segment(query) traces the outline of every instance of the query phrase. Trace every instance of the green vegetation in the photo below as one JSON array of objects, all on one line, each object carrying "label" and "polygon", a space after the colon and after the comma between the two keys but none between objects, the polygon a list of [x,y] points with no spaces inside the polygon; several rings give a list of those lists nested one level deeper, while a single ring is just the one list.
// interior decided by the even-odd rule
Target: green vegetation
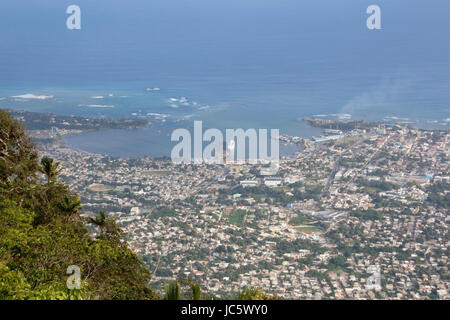
[{"label": "green vegetation", "polygon": [[244,219],[247,213],[247,211],[243,210],[234,210],[228,217],[229,222],[237,226],[242,227],[244,224]]},{"label": "green vegetation", "polygon": [[141,119],[120,119],[118,120],[89,118],[77,116],[66,116],[47,113],[41,113],[25,111],[6,110],[14,117],[20,117],[28,130],[51,130],[53,126],[61,129],[82,130],[92,130],[115,129],[130,129],[143,127],[149,125],[149,121]]},{"label": "green vegetation", "polygon": [[399,187],[398,185],[385,181],[369,181],[364,179],[360,179],[359,178],[358,183],[361,187],[363,187],[364,192],[370,195],[379,193],[380,192],[384,192],[398,189]]},{"label": "green vegetation", "polygon": [[191,288],[192,288],[193,301],[194,300],[201,300],[201,290],[199,285],[197,284],[193,284]]},{"label": "green vegetation", "polygon": [[174,216],[176,213],[177,212],[173,209],[167,208],[162,208],[158,210],[152,213],[151,212],[151,217],[157,219],[157,218],[168,217]]},{"label": "green vegetation", "polygon": [[330,271],[347,271],[349,268],[349,266],[344,256],[335,256],[337,257],[332,257],[328,262],[327,269]]},{"label": "green vegetation", "polygon": [[365,221],[370,220],[380,220],[381,218],[381,213],[373,209],[370,209],[366,210],[356,210],[349,212],[350,216],[353,216],[361,219]]},{"label": "green vegetation", "polygon": [[429,196],[427,200],[428,202],[433,204],[434,205],[438,208],[449,209],[450,207],[450,184],[446,183],[435,183],[428,188],[428,192]]},{"label": "green vegetation", "polygon": [[320,233],[324,231],[320,226],[316,225],[303,225],[299,226],[296,226],[295,229],[301,232],[305,232],[307,233],[311,232],[316,233]]},{"label": "green vegetation", "polygon": [[181,278],[175,281],[171,281],[165,284],[165,295],[164,300],[207,300],[212,298],[203,293],[199,285],[194,281],[190,278],[186,279]]},{"label": "green vegetation", "polygon": [[152,176],[163,176],[170,175],[172,172],[169,170],[151,170],[143,172],[143,175]]},{"label": "green vegetation", "polygon": [[[200,286],[191,279],[180,279],[166,283],[165,288],[165,295],[164,300],[210,300],[215,299],[214,297],[209,295],[202,292]],[[270,295],[264,292],[261,288],[257,287],[251,287],[245,289],[238,295],[237,300],[277,300],[279,296],[275,295]]]},{"label": "green vegetation", "polygon": [[253,287],[252,288],[248,288],[242,291],[238,297],[238,300],[277,300],[278,298],[275,294],[275,296],[266,295],[261,288]]},{"label": "green vegetation", "polygon": [[[154,299],[158,298],[149,286],[150,272],[122,240],[122,233],[113,219],[107,217],[104,212],[89,222],[97,224],[100,232],[93,240],[86,229],[87,220],[80,216],[81,204],[78,196],[70,192],[69,188],[57,180],[60,164],[45,156],[39,162],[39,156],[34,145],[26,135],[24,129],[6,112],[0,110],[0,299]],[[68,290],[66,284],[68,278],[67,267],[77,265],[81,272],[81,289]]]},{"label": "green vegetation", "polygon": [[180,287],[178,283],[179,282],[174,281],[167,284],[165,289],[166,293],[165,296],[165,300],[181,300]]},{"label": "green vegetation", "polygon": [[268,202],[276,204],[286,205],[295,201],[301,201],[309,199],[319,200],[322,189],[322,186],[311,185],[307,185],[301,190],[298,188],[293,190],[293,195],[286,195],[286,187],[281,187],[273,188],[265,186],[251,187],[245,187],[239,186],[231,191],[229,190],[222,190],[221,193],[232,195],[237,193],[241,194],[241,198],[246,198],[250,197],[254,199],[258,202]]},{"label": "green vegetation", "polygon": [[299,216],[301,215],[295,217],[291,219],[290,218],[289,224],[296,226],[301,225],[307,224],[312,222],[311,220],[303,216]]},{"label": "green vegetation", "polygon": [[361,129],[365,129],[374,127],[378,124],[374,122],[365,122],[361,120],[332,120],[326,119],[308,118],[303,119],[308,122],[311,126],[316,127],[327,129],[334,129],[346,131],[353,130],[357,128]]},{"label": "green vegetation", "polygon": [[316,270],[310,270],[305,273],[305,275],[306,277],[315,278],[319,280],[328,280],[329,278],[327,274]]},{"label": "green vegetation", "polygon": [[311,251],[316,253],[317,254],[323,253],[324,251],[323,247],[316,243],[308,240],[306,240],[298,239],[293,241],[281,240],[276,240],[276,249],[279,255],[283,255],[284,253],[288,253],[297,252],[301,250],[311,250]]}]

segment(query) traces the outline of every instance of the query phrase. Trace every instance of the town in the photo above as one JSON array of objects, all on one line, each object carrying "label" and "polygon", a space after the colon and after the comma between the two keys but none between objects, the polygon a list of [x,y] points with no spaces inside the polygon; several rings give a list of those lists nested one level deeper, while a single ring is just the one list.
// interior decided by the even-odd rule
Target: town
[{"label": "town", "polygon": [[323,137],[311,139],[280,136],[281,142],[300,144],[303,150],[289,157],[282,157],[276,170],[263,164],[176,164],[167,159],[140,158],[136,159],[115,158],[72,150],[58,143],[42,145],[44,153],[62,162],[61,178],[77,193],[82,196],[83,216],[94,216],[101,210],[114,217],[125,232],[125,239],[148,266],[152,274],[152,285],[161,291],[167,281],[177,279],[193,279],[213,298],[231,298],[244,288],[257,287],[284,299],[450,299],[448,274],[450,165],[449,131],[415,129],[404,125],[374,124],[328,129]]}]

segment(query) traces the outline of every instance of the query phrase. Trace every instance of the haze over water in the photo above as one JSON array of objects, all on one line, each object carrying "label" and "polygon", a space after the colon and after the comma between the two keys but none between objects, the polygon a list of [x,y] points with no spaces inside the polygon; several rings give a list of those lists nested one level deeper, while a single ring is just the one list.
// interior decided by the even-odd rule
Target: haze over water
[{"label": "haze over water", "polygon": [[[309,116],[413,122],[419,126],[449,129],[450,122],[450,65],[449,24],[450,2],[442,0],[415,1],[353,0],[277,0],[156,0],[150,1],[88,0],[2,0],[0,4],[0,108],[8,108],[110,118],[139,117],[158,120],[159,125],[130,132],[99,132],[67,137],[67,143],[87,151],[121,155],[161,155],[156,150],[170,150],[170,128],[192,126],[193,119],[202,119],[205,127],[230,128],[279,128],[282,134],[309,136],[318,133],[298,119]],[[372,4],[380,5],[382,12],[382,30],[371,31],[366,28],[366,8]],[[72,4],[80,5],[82,12],[82,30],[66,29],[66,8]],[[149,87],[161,90],[146,91]]]}]

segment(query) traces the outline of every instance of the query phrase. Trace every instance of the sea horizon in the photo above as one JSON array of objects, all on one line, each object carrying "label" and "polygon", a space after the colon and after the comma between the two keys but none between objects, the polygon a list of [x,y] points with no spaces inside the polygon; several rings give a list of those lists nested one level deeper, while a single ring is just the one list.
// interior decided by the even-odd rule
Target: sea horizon
[{"label": "sea horizon", "polygon": [[[170,129],[180,126],[189,128],[195,120],[202,120],[205,126],[222,130],[229,128],[277,128],[281,134],[309,137],[321,133],[300,120],[306,117],[324,117],[408,123],[421,128],[448,129],[450,124],[450,47],[448,41],[449,21],[444,9],[450,6],[435,0],[412,5],[406,0],[382,3],[382,29],[370,30],[366,27],[368,0],[357,4],[350,0],[303,2],[288,0],[281,3],[274,1],[211,1],[198,0],[188,4],[178,0],[150,2],[135,0],[125,3],[114,1],[111,12],[103,10],[108,2],[79,0],[77,4],[82,8],[83,23],[80,30],[67,30],[65,7],[54,0],[45,0],[45,11],[38,4],[20,0],[0,4],[5,13],[0,20],[0,35],[3,49],[0,53],[0,108],[106,118],[138,118],[156,120]],[[142,154],[141,150],[170,147],[169,131],[160,136],[150,128],[108,138],[104,132],[73,135],[67,138],[67,142],[82,149],[95,150],[94,141],[101,152],[110,144],[111,154],[121,148],[132,155]],[[434,17],[423,21],[420,17]]]}]

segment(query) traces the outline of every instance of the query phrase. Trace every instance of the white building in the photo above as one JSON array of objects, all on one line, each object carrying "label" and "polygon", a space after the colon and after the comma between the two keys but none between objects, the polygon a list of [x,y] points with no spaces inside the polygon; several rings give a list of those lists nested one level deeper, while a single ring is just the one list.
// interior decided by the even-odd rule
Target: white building
[{"label": "white building", "polygon": [[132,207],[130,211],[130,215],[139,215],[140,213],[140,209],[137,207]]},{"label": "white building", "polygon": [[242,180],[244,181],[240,181],[240,185],[244,187],[255,187],[259,186],[259,181],[257,180]]},{"label": "white building", "polygon": [[264,180],[264,184],[267,186],[272,187],[281,185],[282,181],[282,179],[277,177],[273,177],[269,178],[265,178]]}]

